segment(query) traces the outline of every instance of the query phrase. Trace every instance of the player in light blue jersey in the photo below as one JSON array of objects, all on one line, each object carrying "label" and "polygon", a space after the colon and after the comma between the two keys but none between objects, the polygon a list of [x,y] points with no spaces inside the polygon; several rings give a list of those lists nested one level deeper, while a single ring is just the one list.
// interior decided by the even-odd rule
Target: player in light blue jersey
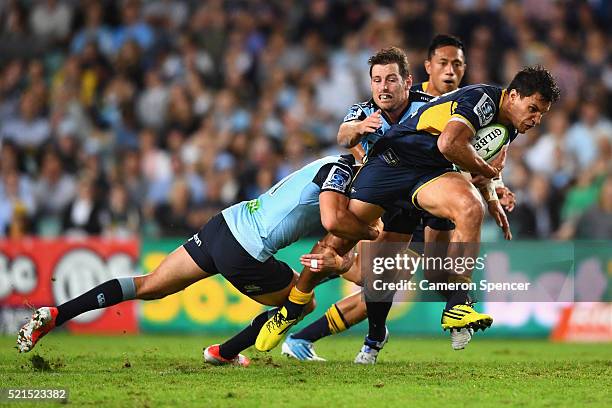
[{"label": "player in light blue jersey", "polygon": [[[245,295],[264,305],[280,306],[288,297],[299,275],[286,264],[274,258],[276,252],[302,237],[323,227],[335,235],[349,240],[374,239],[378,234],[377,228],[361,223],[347,210],[349,185],[353,175],[354,158],[350,155],[326,157],[313,162],[286,177],[256,199],[239,203],[216,215],[183,245],[167,256],[153,272],[147,275],[114,279],[103,283],[80,296],[56,307],[42,307],[35,311],[31,319],[19,332],[17,342],[19,352],[29,352],[42,337],[55,327],[87,311],[112,306],[123,301],[134,299],[150,300],[159,299],[179,291],[196,282],[219,273]],[[208,347],[204,351],[205,361],[212,364],[230,364],[247,366],[250,360],[239,353],[255,343],[256,335],[269,316],[268,310],[253,319],[250,325],[225,343]],[[317,251],[327,254],[323,267],[338,273],[347,271],[352,261],[349,256],[340,257],[333,249],[318,243],[315,247]],[[292,301],[305,305],[305,311],[309,312],[314,307],[311,298],[298,295],[292,293]]]}]

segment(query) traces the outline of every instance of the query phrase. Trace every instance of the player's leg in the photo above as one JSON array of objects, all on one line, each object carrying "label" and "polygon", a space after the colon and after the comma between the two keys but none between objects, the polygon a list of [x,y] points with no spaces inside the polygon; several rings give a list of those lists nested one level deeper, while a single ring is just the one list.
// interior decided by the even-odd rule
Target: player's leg
[{"label": "player's leg", "polygon": [[[282,354],[291,357],[304,361],[326,361],[317,355],[314,349],[314,342],[322,338],[335,334],[343,332],[353,325],[362,321],[367,317],[365,304],[362,298],[361,291],[357,291],[332,305],[320,318],[296,333],[289,335],[282,345]],[[348,271],[341,275],[344,279],[361,286],[361,274],[358,250],[353,263]],[[359,248],[361,244],[359,242],[355,248]]]},{"label": "player's leg", "polygon": [[326,361],[317,355],[314,349],[314,342],[318,341],[319,339],[345,331],[353,325],[363,321],[367,317],[365,304],[362,299],[361,291],[357,291],[332,305],[322,316],[303,329],[296,333],[288,336],[282,346],[282,354],[299,360],[316,361]]},{"label": "player's leg", "polygon": [[123,277],[112,279],[101,284],[81,295],[56,307],[44,307],[35,311],[30,321],[19,330],[17,343],[20,352],[29,352],[38,341],[42,337],[54,328],[85,312],[97,309],[110,307],[126,300],[139,299],[147,300],[158,299],[179,291],[199,280],[212,276],[201,269],[183,247],[181,246],[166,257],[162,262],[151,274],[135,277]]},{"label": "player's leg", "polygon": [[[257,259],[246,250],[242,246],[236,239],[222,216],[215,218],[216,228],[206,235],[201,237],[202,246],[193,248],[195,253],[201,248],[205,248],[219,273],[243,294],[262,304],[272,306],[280,306],[286,300],[298,277],[296,273],[285,263],[271,256],[264,260]],[[206,361],[213,364],[225,364],[230,363],[244,366],[248,364],[248,359],[238,353],[254,344],[259,331],[268,319],[270,314],[277,310],[265,311],[256,316],[249,325],[237,334],[222,344],[210,346],[204,350],[204,356]],[[310,299],[304,309],[304,313],[311,311],[314,306],[314,300]]]},{"label": "player's leg", "polygon": [[[424,218],[425,229],[424,227],[424,238],[426,243],[425,252],[425,257],[437,256],[446,257],[454,226],[450,221],[441,219],[429,215]],[[465,348],[472,338],[474,331],[471,327],[465,327],[457,330],[450,330],[451,346],[454,350],[461,350]],[[430,282],[448,282],[449,274],[443,269],[438,270],[434,269],[425,269],[424,274],[426,279]],[[440,291],[441,296],[447,301],[450,297],[449,291]]]},{"label": "player's leg", "polygon": [[[475,259],[478,255],[480,239],[480,230],[484,214],[484,207],[477,191],[474,186],[458,173],[450,172],[429,181],[416,189],[413,195],[413,202],[433,215],[450,220],[456,225],[449,246],[447,256],[454,259],[462,257]],[[442,325],[444,329],[459,329],[465,327],[470,327],[476,329],[489,327],[493,319],[488,315],[477,313],[467,304],[469,291],[466,287],[449,292],[447,304],[443,312]],[[465,271],[449,271],[449,282],[461,284],[470,284],[472,269],[465,268]]]},{"label": "player's leg", "polygon": [[[330,273],[315,273],[308,267],[304,267],[296,284],[291,290],[287,299],[275,314],[269,318],[260,331],[255,344],[256,348],[260,351],[269,351],[278,345],[290,328],[300,320],[304,313],[304,309],[312,299],[314,295],[313,289],[322,279],[330,275]],[[354,246],[355,242],[348,241],[328,234],[325,238],[316,244],[310,253],[317,254],[322,253],[332,248],[340,255],[344,255],[350,251]],[[300,288],[300,282],[302,282],[302,287]]]},{"label": "player's leg", "polygon": [[[379,353],[387,342],[389,337],[389,332],[386,326],[386,321],[391,308],[393,304],[393,293],[389,291],[384,298],[371,300],[365,299],[366,313],[368,321],[368,333],[365,337],[363,346],[353,361],[359,364],[375,364]],[[376,242],[379,244],[376,248],[376,253],[370,253],[370,256],[381,256],[390,258],[394,258],[397,254],[407,250],[410,244],[415,224],[414,220],[408,212],[400,210],[401,211],[388,211],[383,215],[384,230]],[[401,248],[396,245],[385,246],[383,243],[402,243]],[[366,269],[365,273],[370,272]]]},{"label": "player's leg", "polygon": [[[260,330],[267,321],[278,309],[276,308],[262,312],[252,320],[250,324],[241,331],[223,343],[210,346],[204,349],[204,357],[206,362],[217,365],[230,363],[236,365],[245,366],[249,366],[249,359],[239,353],[254,344]],[[289,285],[282,289],[274,292],[251,296],[250,297],[259,303],[271,306],[278,306],[282,305],[298,278],[297,273],[293,272],[293,277]],[[310,313],[314,308],[314,299],[312,299],[304,310],[305,314]],[[286,264],[276,261],[279,265],[283,265],[289,268]]]}]

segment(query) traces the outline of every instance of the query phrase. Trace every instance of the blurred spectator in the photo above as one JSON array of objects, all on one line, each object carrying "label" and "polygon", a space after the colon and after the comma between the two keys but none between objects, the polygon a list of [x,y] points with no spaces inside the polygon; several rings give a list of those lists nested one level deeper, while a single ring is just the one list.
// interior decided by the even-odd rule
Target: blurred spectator
[{"label": "blurred spectator", "polygon": [[566,146],[566,139],[568,124],[568,118],[562,111],[558,110],[550,113],[547,118],[545,125],[547,133],[538,138],[536,142],[525,154],[525,161],[531,171],[537,173],[543,174],[552,179],[554,187],[559,188],[563,188],[569,184],[576,170],[576,158],[570,149]]},{"label": "blurred spectator", "polygon": [[576,238],[583,239],[612,239],[612,176],[608,176],[602,185],[597,204],[591,207],[578,219],[576,227]]},{"label": "blurred spectator", "polygon": [[74,199],[76,192],[76,181],[74,176],[65,172],[61,158],[54,149],[48,149],[43,153],[40,174],[34,185],[34,195],[38,211],[37,214],[40,223],[44,224],[43,229],[48,226],[50,233],[56,232],[59,223],[60,217],[66,207]]},{"label": "blurred spectator", "polygon": [[528,182],[528,190],[526,196],[522,197],[514,211],[508,215],[513,231],[517,238],[538,239],[544,239],[550,236],[557,228],[559,224],[559,213],[558,202],[546,176],[539,174],[534,174]]},{"label": "blurred spectator", "polygon": [[136,236],[139,231],[141,222],[139,210],[137,206],[130,202],[128,192],[123,184],[117,183],[111,186],[108,201],[108,209],[102,215],[104,230],[104,235],[108,237],[119,238],[126,238]]},{"label": "blurred spectator", "polygon": [[37,0],[30,14],[30,23],[33,33],[43,41],[56,42],[60,42],[66,39],[70,31],[72,18],[72,10],[69,4],[66,2],[58,0]]},{"label": "blurred spectator", "polygon": [[21,148],[32,149],[40,147],[50,136],[50,127],[48,119],[42,115],[42,110],[41,101],[36,99],[35,95],[31,92],[25,92],[22,97],[19,106],[19,111],[18,116],[3,123],[0,132],[4,138],[12,140]]},{"label": "blurred spectator", "polygon": [[602,137],[612,141],[612,124],[610,120],[601,116],[600,105],[596,100],[591,99],[587,99],[582,102],[579,111],[579,121],[570,127],[567,136],[567,146],[569,150],[574,152],[577,156],[580,168],[584,169],[594,162],[598,155],[598,139]]},{"label": "blurred spectator", "polygon": [[168,103],[168,90],[164,85],[160,77],[159,72],[152,70],[145,73],[145,88],[138,98],[137,105],[137,111],[138,119],[141,125],[147,127],[160,131],[166,122],[166,115]]},{"label": "blurred spectator", "polygon": [[155,210],[155,217],[160,229],[161,236],[187,236],[192,234],[198,229],[199,225],[190,225],[189,221],[189,216],[191,208],[191,197],[189,191],[189,187],[186,181],[182,179],[178,179],[174,181],[168,196],[168,202],[158,205]]},{"label": "blurred spectator", "polygon": [[36,206],[30,181],[25,176],[20,176],[18,172],[14,170],[11,170],[1,173],[0,196],[0,237],[7,237],[19,238],[30,232],[30,224],[35,214]]},{"label": "blurred spectator", "polygon": [[62,230],[63,234],[71,236],[98,235],[102,233],[103,225],[103,208],[100,200],[96,197],[94,181],[91,177],[86,176],[79,179],[77,195],[74,200],[67,206],[62,215]]},{"label": "blurred spectator", "polygon": [[71,52],[78,54],[82,53],[88,44],[94,44],[105,56],[112,56],[113,50],[113,37],[111,29],[103,24],[103,12],[102,5],[98,2],[92,1],[86,3],[84,12],[85,14],[85,26],[75,34],[71,44]]},{"label": "blurred spectator", "polygon": [[122,18],[121,25],[115,30],[113,48],[115,54],[123,48],[128,41],[135,41],[140,48],[147,52],[153,46],[155,39],[155,33],[147,23],[142,20],[140,7],[138,2],[134,0],[125,0],[121,12]]}]

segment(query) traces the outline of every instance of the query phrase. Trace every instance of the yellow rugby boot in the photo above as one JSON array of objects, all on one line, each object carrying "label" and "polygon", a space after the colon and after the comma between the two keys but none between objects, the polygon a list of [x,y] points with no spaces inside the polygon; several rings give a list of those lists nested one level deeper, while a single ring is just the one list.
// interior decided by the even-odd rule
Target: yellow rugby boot
[{"label": "yellow rugby boot", "polygon": [[287,319],[288,311],[284,306],[276,312],[270,319],[268,319],[261,329],[256,339],[255,346],[258,351],[269,351],[276,347],[283,339],[287,333],[289,329],[299,321],[299,317],[294,319]]},{"label": "yellow rugby boot", "polygon": [[444,310],[442,315],[441,324],[443,330],[449,329],[453,330],[454,329],[458,330],[464,328],[471,328],[476,331],[480,329],[484,330],[492,325],[493,319],[490,315],[477,312],[473,309],[471,305],[465,304],[454,305],[451,309]]}]

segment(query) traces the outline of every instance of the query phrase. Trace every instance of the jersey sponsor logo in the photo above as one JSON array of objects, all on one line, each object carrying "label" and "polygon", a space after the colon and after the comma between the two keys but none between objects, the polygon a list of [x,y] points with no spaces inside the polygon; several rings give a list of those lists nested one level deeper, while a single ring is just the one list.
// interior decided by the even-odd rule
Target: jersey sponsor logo
[{"label": "jersey sponsor logo", "polygon": [[479,119],[479,123],[481,127],[485,126],[490,123],[494,116],[495,112],[495,105],[492,99],[485,93],[478,102],[475,106],[473,110]]},{"label": "jersey sponsor logo", "polygon": [[260,208],[260,203],[259,199],[254,199],[252,200],[251,200],[246,203],[246,207],[249,213],[252,214]]},{"label": "jersey sponsor logo", "polygon": [[195,233],[190,239],[190,240],[193,239],[198,247],[200,247],[202,243],[200,239],[199,238],[198,233]]},{"label": "jersey sponsor logo", "polygon": [[329,172],[327,177],[322,186],[322,190],[334,190],[342,193],[346,192],[346,191],[351,179],[350,173],[338,166],[334,165]]}]

